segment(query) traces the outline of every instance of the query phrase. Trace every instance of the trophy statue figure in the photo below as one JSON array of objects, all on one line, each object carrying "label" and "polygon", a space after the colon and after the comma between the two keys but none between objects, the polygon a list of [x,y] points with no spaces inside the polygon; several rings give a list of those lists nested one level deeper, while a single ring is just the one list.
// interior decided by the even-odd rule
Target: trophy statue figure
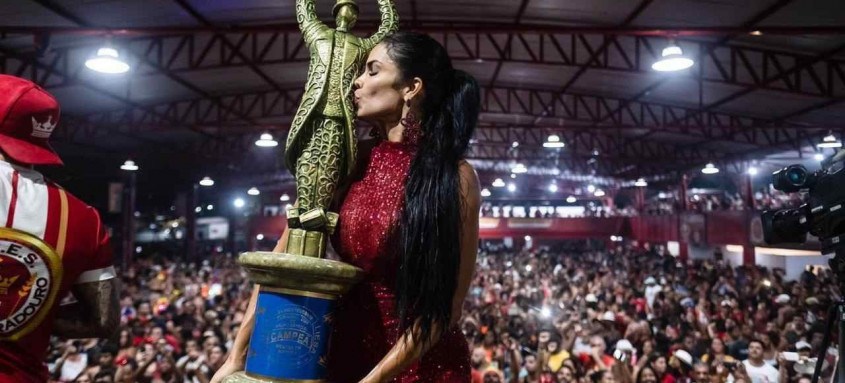
[{"label": "trophy statue figure", "polygon": [[349,175],[354,167],[356,148],[354,128],[354,113],[351,100],[353,81],[359,73],[369,51],[385,37],[398,29],[398,19],[393,0],[378,0],[381,22],[377,32],[369,38],[360,38],[349,33],[357,18],[358,8],[354,0],[338,0],[333,10],[337,25],[335,30],[318,21],[313,0],[296,0],[297,20],[310,54],[310,64],[303,98],[293,120],[286,145],[285,162],[295,177],[297,186],[297,204],[287,209],[288,241],[283,253],[263,252],[248,252],[239,256],[239,262],[260,289],[255,308],[255,322],[247,353],[245,371],[226,377],[225,383],[252,382],[323,382],[326,375],[326,359],[334,301],[362,277],[362,270],[345,263],[324,259],[328,237],[336,229],[338,214],[327,211],[339,182]]},{"label": "trophy statue figure", "polygon": [[[298,203],[292,215],[298,218],[298,222],[289,222],[292,227],[313,231],[333,232],[337,217],[336,213],[326,213],[337,186],[353,170],[356,154],[356,145],[354,125],[355,114],[352,104],[352,88],[354,80],[360,73],[368,52],[387,35],[397,30],[398,17],[392,0],[378,0],[381,22],[378,31],[369,38],[361,38],[351,34],[350,30],[357,20],[358,8],[354,0],[338,0],[333,11],[338,27],[332,30],[316,17],[314,0],[297,0],[296,6],[297,18],[304,40],[310,51],[310,64],[303,98],[293,120],[286,144],[285,161],[296,180]],[[315,247],[303,246],[308,256],[319,256],[325,250],[314,242]],[[290,235],[295,239],[301,232]]]}]

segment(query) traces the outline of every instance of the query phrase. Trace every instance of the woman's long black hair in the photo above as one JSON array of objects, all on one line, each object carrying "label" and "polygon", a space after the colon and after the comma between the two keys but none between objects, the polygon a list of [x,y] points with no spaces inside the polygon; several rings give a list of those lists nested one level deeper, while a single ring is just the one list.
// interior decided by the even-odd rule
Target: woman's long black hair
[{"label": "woman's long black hair", "polygon": [[453,69],[451,61],[444,47],[428,35],[414,33],[398,32],[384,39],[388,54],[400,70],[403,83],[419,77],[424,84],[424,96],[421,106],[421,136],[416,154],[411,163],[405,190],[405,203],[397,229],[398,252],[397,305],[401,330],[406,330],[416,323],[420,327],[410,335],[425,341],[430,340],[436,326],[445,332],[451,321],[452,299],[456,289],[461,255],[461,202],[459,164],[467,149],[478,119],[480,104],[480,92],[475,79],[465,72]]}]

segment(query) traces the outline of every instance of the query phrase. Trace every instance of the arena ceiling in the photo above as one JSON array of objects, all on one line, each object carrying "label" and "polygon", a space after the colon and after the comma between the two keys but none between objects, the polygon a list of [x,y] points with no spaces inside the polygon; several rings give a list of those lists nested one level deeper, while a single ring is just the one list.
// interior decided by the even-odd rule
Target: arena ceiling
[{"label": "arena ceiling", "polygon": [[[845,133],[845,5],[839,0],[396,0],[402,29],[428,32],[446,45],[457,67],[474,75],[483,87],[483,114],[470,154],[485,181],[507,174],[514,163],[524,163],[534,175],[577,178],[591,175],[624,181],[645,177],[674,177],[710,162],[739,172],[750,162],[775,154],[807,155],[829,130],[841,138]],[[0,2],[0,72],[31,78],[55,94],[63,106],[63,126],[55,136],[56,146],[76,171],[112,170],[129,156],[164,180],[212,175],[245,184],[288,182],[279,158],[281,147],[268,150],[252,144],[267,130],[283,141],[302,90],[307,69],[307,53],[295,24],[294,0],[18,0]],[[84,63],[104,43],[107,35],[133,68],[126,75],[110,76],[85,70]],[[672,38],[697,64],[680,73],[658,73],[649,68]],[[375,0],[359,0],[361,19],[356,30],[360,35],[373,30],[378,18]],[[559,152],[541,147],[549,134],[558,134],[567,145]],[[332,0],[317,0],[319,13],[329,24]]]}]

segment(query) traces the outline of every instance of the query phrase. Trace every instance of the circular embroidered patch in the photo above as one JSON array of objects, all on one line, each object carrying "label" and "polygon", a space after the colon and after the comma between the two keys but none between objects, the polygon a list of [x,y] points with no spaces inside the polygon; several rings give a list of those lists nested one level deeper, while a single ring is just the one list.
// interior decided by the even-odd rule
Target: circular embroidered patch
[{"label": "circular embroidered patch", "polygon": [[39,326],[52,306],[61,284],[62,273],[61,260],[53,248],[35,236],[14,229],[0,228],[0,340],[18,340]]}]

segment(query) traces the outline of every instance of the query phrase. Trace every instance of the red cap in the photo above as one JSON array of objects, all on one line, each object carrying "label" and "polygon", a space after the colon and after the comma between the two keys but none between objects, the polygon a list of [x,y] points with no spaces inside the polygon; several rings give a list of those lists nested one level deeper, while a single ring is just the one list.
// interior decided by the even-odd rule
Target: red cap
[{"label": "red cap", "polygon": [[9,75],[0,75],[0,149],[10,158],[20,163],[36,165],[63,165],[62,161],[48,143],[49,138],[59,122],[60,111],[58,103],[53,96],[37,85],[30,81]]}]

